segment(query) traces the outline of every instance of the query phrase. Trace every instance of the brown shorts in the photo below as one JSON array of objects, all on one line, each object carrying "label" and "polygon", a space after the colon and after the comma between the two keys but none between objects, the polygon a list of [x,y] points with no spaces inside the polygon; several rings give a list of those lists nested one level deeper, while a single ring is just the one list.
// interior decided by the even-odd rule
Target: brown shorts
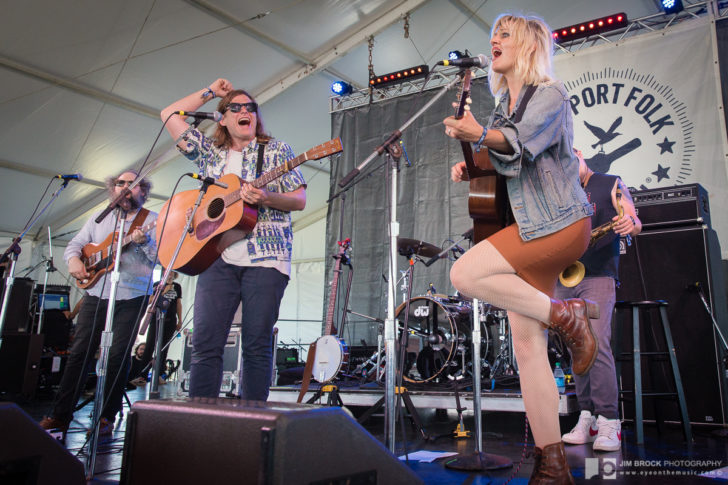
[{"label": "brown shorts", "polygon": [[486,238],[515,269],[517,274],[527,282],[550,297],[553,297],[559,274],[567,267],[581,257],[588,247],[591,231],[591,217],[586,217],[555,233],[523,242],[518,232],[518,227],[515,223]]}]

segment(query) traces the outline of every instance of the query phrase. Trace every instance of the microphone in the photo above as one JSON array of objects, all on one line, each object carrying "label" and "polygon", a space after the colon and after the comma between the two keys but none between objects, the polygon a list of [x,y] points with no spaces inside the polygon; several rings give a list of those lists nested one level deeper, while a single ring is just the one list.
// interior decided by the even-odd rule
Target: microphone
[{"label": "microphone", "polygon": [[79,181],[83,180],[83,176],[79,173],[74,173],[76,174],[59,174],[54,176],[53,178],[55,178],[65,180],[75,180]]},{"label": "microphone", "polygon": [[685,289],[690,290],[701,290],[702,286],[700,282],[698,281],[697,281],[685,285]]},{"label": "microphone", "polygon": [[173,112],[173,114],[188,117],[193,117],[197,119],[208,119],[213,120],[218,123],[224,117],[219,111],[210,112],[180,111],[182,110]]},{"label": "microphone", "polygon": [[220,182],[211,177],[203,177],[198,174],[194,173],[186,173],[185,175],[195,179],[201,180],[204,183],[210,185],[215,185],[224,189],[228,188],[227,184]]},{"label": "microphone", "polygon": [[464,253],[465,251],[457,245],[465,239],[471,239],[473,235],[473,230],[472,228],[467,231],[461,235],[462,239],[452,244],[446,248],[426,262],[425,261],[425,266],[428,267],[438,260],[446,256],[450,250],[457,248]]},{"label": "microphone", "polygon": [[489,60],[484,54],[480,54],[475,57],[466,57],[458,59],[450,60],[446,60],[440,61],[435,65],[452,66],[456,66],[465,68],[472,67],[486,68],[489,64]]}]

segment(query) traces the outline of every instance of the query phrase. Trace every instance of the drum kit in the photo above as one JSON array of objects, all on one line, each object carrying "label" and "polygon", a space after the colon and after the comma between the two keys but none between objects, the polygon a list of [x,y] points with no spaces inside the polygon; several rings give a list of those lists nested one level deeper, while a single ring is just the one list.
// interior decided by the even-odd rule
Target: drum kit
[{"label": "drum kit", "polygon": [[[480,365],[480,376],[493,382],[500,378],[517,376],[517,369],[506,311],[484,302],[479,302],[478,323],[480,330],[480,355],[478,359],[473,359],[473,301],[461,295],[450,296],[435,293],[432,287],[423,295],[408,298],[409,292],[408,272],[403,271],[401,287],[405,300],[395,310],[399,337],[406,326],[408,335],[404,362],[402,370],[404,381],[413,384],[446,383],[454,379],[473,378],[473,365]],[[431,258],[441,253],[441,249],[431,244],[413,239],[398,238],[398,250],[401,255],[409,257]],[[384,352],[381,348],[353,372],[361,377],[365,380],[382,380],[385,357]]]}]

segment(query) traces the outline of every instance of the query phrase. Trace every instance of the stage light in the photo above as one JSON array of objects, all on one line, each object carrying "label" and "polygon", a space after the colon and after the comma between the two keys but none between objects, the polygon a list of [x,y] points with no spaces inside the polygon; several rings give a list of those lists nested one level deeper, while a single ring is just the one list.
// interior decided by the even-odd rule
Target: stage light
[{"label": "stage light", "polygon": [[683,5],[681,0],[661,0],[660,3],[663,10],[665,14],[674,14],[678,13],[684,9]]},{"label": "stage light", "polygon": [[448,60],[455,60],[463,58],[468,56],[468,54],[467,50],[464,52],[457,50],[453,50],[448,53]]},{"label": "stage light", "polygon": [[429,72],[429,67],[426,65],[419,65],[379,76],[374,76],[370,78],[369,83],[371,87],[379,87],[398,83],[403,81],[427,76]]},{"label": "stage light", "polygon": [[331,91],[336,95],[340,96],[344,96],[353,93],[353,88],[350,84],[343,81],[336,81],[331,84]]},{"label": "stage light", "polygon": [[[592,20],[587,21],[553,30],[552,35],[555,42],[566,42],[585,37],[606,32],[611,30],[615,30],[626,26],[628,22],[627,15],[622,13],[615,14]],[[671,0],[674,1],[681,1],[679,0]]]}]

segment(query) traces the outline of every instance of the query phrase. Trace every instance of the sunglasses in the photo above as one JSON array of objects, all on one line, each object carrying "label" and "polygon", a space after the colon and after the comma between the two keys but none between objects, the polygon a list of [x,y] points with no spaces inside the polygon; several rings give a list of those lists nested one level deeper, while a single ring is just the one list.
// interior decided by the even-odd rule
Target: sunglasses
[{"label": "sunglasses", "polygon": [[129,186],[135,181],[122,180],[118,180],[115,182],[115,186],[120,188],[129,185]]},{"label": "sunglasses", "polygon": [[253,102],[249,102],[247,103],[230,103],[225,107],[225,111],[229,110],[234,113],[239,113],[244,106],[246,112],[251,113],[256,113],[258,108],[257,103]]}]

